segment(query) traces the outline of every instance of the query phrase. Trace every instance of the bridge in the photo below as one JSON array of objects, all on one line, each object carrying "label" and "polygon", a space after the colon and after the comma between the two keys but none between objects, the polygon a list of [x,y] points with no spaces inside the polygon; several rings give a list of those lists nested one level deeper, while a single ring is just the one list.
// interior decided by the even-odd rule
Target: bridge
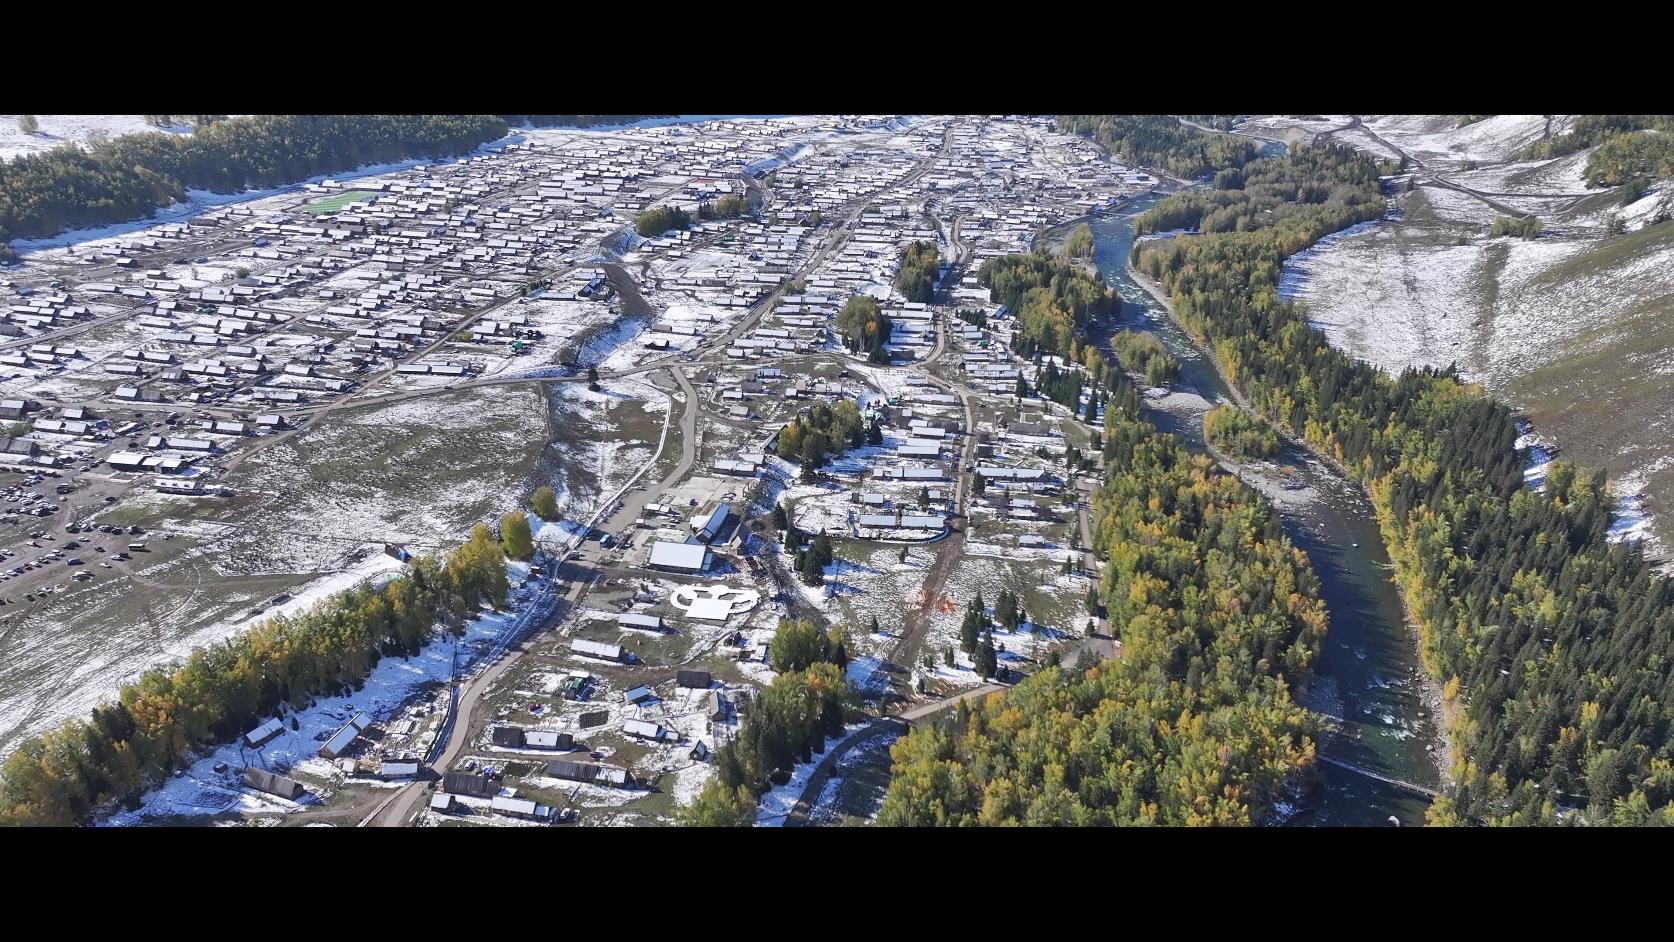
[{"label": "bridge", "polygon": [[1317,757],[1322,762],[1371,779],[1433,799],[1441,797],[1441,793],[1429,787],[1384,775],[1354,764],[1323,755]]}]

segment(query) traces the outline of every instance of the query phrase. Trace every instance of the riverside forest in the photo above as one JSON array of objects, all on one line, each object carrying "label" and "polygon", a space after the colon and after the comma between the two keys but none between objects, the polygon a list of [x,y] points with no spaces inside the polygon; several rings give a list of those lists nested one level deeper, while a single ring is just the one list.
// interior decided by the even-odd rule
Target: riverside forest
[{"label": "riverside forest", "polygon": [[0,118],[0,510],[0,826],[19,827],[250,826],[418,827],[1584,827],[1674,825],[1674,372],[1674,115],[494,115],[17,115]]}]

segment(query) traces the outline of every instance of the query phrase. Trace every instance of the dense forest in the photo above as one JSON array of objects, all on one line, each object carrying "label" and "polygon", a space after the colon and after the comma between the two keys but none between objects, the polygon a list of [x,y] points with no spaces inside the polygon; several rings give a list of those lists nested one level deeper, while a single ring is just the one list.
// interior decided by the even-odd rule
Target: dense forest
[{"label": "dense forest", "polygon": [[1674,127],[1658,132],[1647,132],[1617,135],[1606,139],[1590,157],[1584,174],[1589,186],[1612,186],[1624,184],[1640,178],[1659,179],[1674,177]]},{"label": "dense forest", "polygon": [[730,219],[742,217],[748,210],[748,205],[745,197],[734,195],[727,195],[711,202],[699,203],[699,218],[706,221],[711,220]]},{"label": "dense forest", "polygon": [[122,688],[116,702],[95,708],[89,720],[74,720],[22,744],[0,770],[0,825],[68,826],[87,823],[99,809],[136,798],[204,747],[231,740],[288,704],[298,709],[320,696],[334,696],[359,685],[382,657],[415,655],[432,637],[438,622],[458,632],[483,601],[503,605],[508,588],[500,545],[487,526],[478,524],[468,542],[446,559],[415,557],[407,574],[378,587],[364,585],[336,595],[294,618],[274,618],[216,645],[196,649],[182,662],[149,670]]},{"label": "dense forest", "polygon": [[889,362],[887,346],[893,327],[889,318],[883,314],[876,300],[868,295],[857,294],[850,297],[838,314],[834,324],[847,349],[856,354],[864,353],[871,362]]},{"label": "dense forest", "polygon": [[681,812],[680,821],[685,826],[746,826],[754,821],[757,798],[772,785],[786,782],[795,764],[811,762],[829,738],[840,737],[854,697],[844,676],[845,655],[841,638],[828,635],[810,622],[781,621],[773,643],[772,655],[777,675],[742,721],[738,735],[718,749],[713,760],[716,773],[693,804]]},{"label": "dense forest", "polygon": [[47,237],[65,230],[147,218],[155,209],[183,199],[190,188],[226,193],[293,183],[315,175],[345,171],[367,164],[414,158],[442,158],[464,153],[507,133],[503,120],[491,115],[263,115],[217,121],[186,135],[153,132],[125,135],[81,147],[69,145],[0,162],[0,244],[12,239]]},{"label": "dense forest", "polygon": [[1281,441],[1271,425],[1234,406],[1223,404],[1216,406],[1204,414],[1203,423],[1205,440],[1218,450],[1235,458],[1270,459],[1281,451]]},{"label": "dense forest", "polygon": [[1648,129],[1674,132],[1674,115],[1577,115],[1568,131],[1562,134],[1537,141],[1527,147],[1519,156],[1523,159],[1542,159],[1565,156],[1602,143],[1612,136]]},{"label": "dense forest", "polygon": [[1239,166],[1255,158],[1258,147],[1248,139],[1228,134],[1207,134],[1182,124],[1176,117],[1168,115],[1059,115],[1056,119],[1058,131],[1090,137],[1129,164],[1160,168],[1176,176],[1195,178],[1219,168]]},{"label": "dense forest", "polygon": [[1077,259],[1092,259],[1094,254],[1094,239],[1092,231],[1089,225],[1083,224],[1075,228],[1066,239],[1065,243],[1061,251],[1066,258]]},{"label": "dense forest", "polygon": [[500,115],[509,127],[521,127],[527,125],[535,127],[589,127],[599,125],[612,125],[631,124],[645,119],[677,117],[673,115]]},{"label": "dense forest", "polygon": [[819,402],[797,416],[781,430],[777,442],[777,455],[788,461],[802,460],[818,467],[824,465],[830,456],[840,455],[852,447],[858,447],[864,443],[867,429],[863,418],[854,402],[840,399],[835,405]]},{"label": "dense forest", "polygon": [[1125,370],[1145,376],[1148,384],[1153,387],[1164,386],[1176,380],[1180,374],[1180,364],[1152,334],[1124,330],[1112,336],[1109,343]]},{"label": "dense forest", "polygon": [[1410,369],[1393,378],[1334,349],[1298,308],[1277,297],[1282,261],[1323,236],[1383,213],[1378,164],[1346,147],[1319,147],[1249,164],[1236,190],[1172,197],[1154,207],[1153,231],[1214,213],[1232,216],[1217,232],[1136,246],[1136,266],[1164,285],[1183,324],[1214,350],[1222,367],[1261,413],[1335,459],[1368,488],[1406,601],[1420,628],[1425,663],[1460,709],[1453,728],[1456,795],[1431,807],[1433,822],[1550,823],[1576,808],[1590,822],[1674,822],[1671,722],[1674,708],[1674,585],[1655,574],[1636,547],[1605,542],[1613,505],[1602,474],[1555,465],[1539,492],[1525,487],[1516,419],[1510,409],[1460,380],[1453,370]]},{"label": "dense forest", "polygon": [[1005,305],[1019,325],[1022,339],[1031,343],[1031,349],[1050,354],[1066,354],[1088,320],[1118,310],[1120,301],[1096,275],[1090,275],[1074,263],[1039,252],[1027,255],[1013,255],[990,259],[979,268],[979,282],[990,290],[991,300]]},{"label": "dense forest", "polygon": [[904,250],[901,265],[893,286],[908,302],[929,303],[933,297],[935,280],[939,272],[940,257],[936,247],[933,243],[920,241],[912,243]]},{"label": "dense forest", "polygon": [[1108,560],[1096,593],[1123,645],[1123,657],[1080,671],[1048,667],[1007,691],[955,712],[950,721],[917,729],[892,748],[893,771],[878,823],[895,826],[984,825],[1260,824],[1271,820],[1275,802],[1306,782],[1314,761],[1320,721],[1290,700],[1289,685],[1306,673],[1325,631],[1325,615],[1307,558],[1289,542],[1254,492],[1124,409],[1107,410],[1103,449],[1110,473],[1093,503],[1096,549]]},{"label": "dense forest", "polygon": [[691,225],[691,216],[685,209],[669,206],[659,206],[641,213],[636,220],[636,231],[641,237],[652,238],[659,236],[672,229],[685,229]]}]

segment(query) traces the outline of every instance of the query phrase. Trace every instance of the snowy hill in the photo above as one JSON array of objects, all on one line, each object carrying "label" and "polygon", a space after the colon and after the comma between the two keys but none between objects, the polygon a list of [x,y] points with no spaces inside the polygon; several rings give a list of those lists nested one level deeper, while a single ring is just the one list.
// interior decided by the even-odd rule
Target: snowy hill
[{"label": "snowy hill", "polygon": [[36,153],[69,143],[83,143],[97,136],[113,137],[133,133],[162,131],[186,134],[193,130],[190,126],[180,125],[157,127],[147,124],[142,115],[35,115],[40,129],[34,134],[25,134],[18,126],[19,115],[0,115],[0,158],[10,158],[29,153]]},{"label": "snowy hill", "polygon": [[[1674,214],[1674,182],[1664,180],[1631,204],[1607,188],[1588,189],[1582,176],[1588,151],[1542,162],[1511,159],[1532,142],[1567,129],[1570,116],[1506,115],[1458,126],[1459,116],[1365,116],[1360,126],[1294,123],[1382,156],[1403,152],[1415,163],[1389,218],[1332,237],[1287,263],[1283,291],[1308,303],[1312,320],[1342,348],[1393,373],[1410,364],[1459,365],[1462,371],[1525,411],[1539,434],[1559,444],[1563,458],[1607,470],[1624,507],[1647,512],[1662,549],[1674,547],[1674,223],[1656,221]],[[1525,213],[1536,215],[1544,226],[1539,240],[1488,237],[1495,217]],[[1264,130],[1283,125],[1283,120],[1262,119]]]}]

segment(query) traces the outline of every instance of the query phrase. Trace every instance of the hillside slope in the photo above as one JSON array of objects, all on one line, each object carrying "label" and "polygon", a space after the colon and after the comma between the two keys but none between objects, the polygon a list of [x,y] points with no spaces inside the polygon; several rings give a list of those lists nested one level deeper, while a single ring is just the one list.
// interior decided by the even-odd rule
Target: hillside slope
[{"label": "hillside slope", "polygon": [[[1613,190],[1587,188],[1583,177],[1588,151],[1540,162],[1511,159],[1528,144],[1568,127],[1568,116],[1496,116],[1458,127],[1458,116],[1368,116],[1353,127],[1332,130],[1310,121],[1305,127],[1380,154],[1405,153],[1413,165],[1388,219],[1340,234],[1291,261],[1286,270],[1285,293],[1307,300],[1313,320],[1341,347],[1392,372],[1411,364],[1458,364],[1464,372],[1523,409],[1540,437],[1577,462],[1607,468],[1625,513],[1620,533],[1656,538],[1655,553],[1674,547],[1674,225],[1655,221],[1674,212],[1674,184],[1664,181],[1627,206]],[[1534,213],[1544,224],[1539,240],[1489,237],[1495,217]],[[1262,119],[1261,134],[1287,126],[1283,119]]]}]

